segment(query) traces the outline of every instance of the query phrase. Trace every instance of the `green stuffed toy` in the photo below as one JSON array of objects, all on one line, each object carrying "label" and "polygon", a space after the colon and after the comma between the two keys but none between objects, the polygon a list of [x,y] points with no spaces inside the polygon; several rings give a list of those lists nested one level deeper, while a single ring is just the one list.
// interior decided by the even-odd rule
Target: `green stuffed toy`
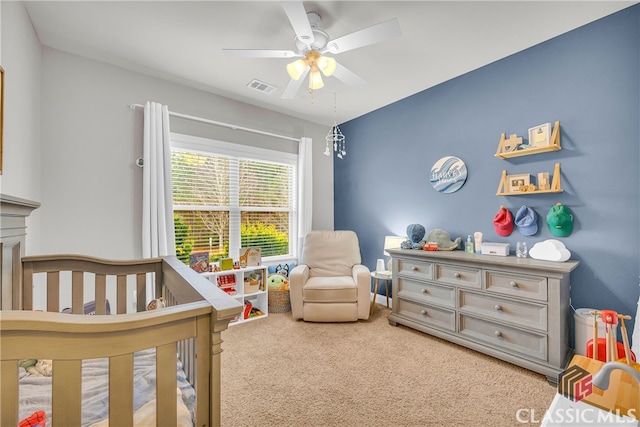
[{"label": "green stuffed toy", "polygon": [[268,278],[268,286],[272,289],[276,289],[280,291],[284,291],[289,290],[289,282],[287,278],[283,274],[277,273],[273,273]]}]

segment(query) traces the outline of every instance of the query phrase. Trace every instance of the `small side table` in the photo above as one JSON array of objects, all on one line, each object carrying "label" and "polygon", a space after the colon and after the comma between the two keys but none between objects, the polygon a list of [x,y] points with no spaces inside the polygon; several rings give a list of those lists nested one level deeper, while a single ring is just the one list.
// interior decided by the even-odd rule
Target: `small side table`
[{"label": "small side table", "polygon": [[389,306],[389,282],[392,278],[392,274],[391,271],[374,271],[370,273],[371,277],[375,279],[373,299],[372,299],[370,311],[370,315],[374,313],[375,302],[380,280],[385,280],[385,287],[386,303],[387,309]]}]

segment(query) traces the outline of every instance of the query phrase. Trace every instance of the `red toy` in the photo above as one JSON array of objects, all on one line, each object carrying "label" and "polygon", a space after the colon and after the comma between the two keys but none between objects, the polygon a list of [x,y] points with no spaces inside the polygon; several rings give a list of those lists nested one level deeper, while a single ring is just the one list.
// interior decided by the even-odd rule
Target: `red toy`
[{"label": "red toy", "polygon": [[[626,327],[623,321],[631,319],[631,316],[620,315],[616,312],[611,310],[590,311],[594,317],[593,338],[586,343],[586,355],[590,358],[599,360],[603,362],[616,361],[623,358],[629,366],[637,360],[635,354],[630,350]],[[600,316],[606,328],[605,338],[598,338],[598,316]],[[616,329],[618,324],[618,320],[620,320],[623,343],[617,342],[616,337]],[[594,347],[594,342],[597,343]]]},{"label": "red toy", "polygon": [[46,427],[46,415],[44,411],[37,411],[30,416],[20,421],[19,427]]}]

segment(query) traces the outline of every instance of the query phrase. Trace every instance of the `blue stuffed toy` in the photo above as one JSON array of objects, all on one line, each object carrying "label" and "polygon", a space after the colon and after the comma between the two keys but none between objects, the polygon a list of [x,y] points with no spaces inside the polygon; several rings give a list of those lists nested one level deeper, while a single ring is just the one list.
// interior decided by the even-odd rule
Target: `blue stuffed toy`
[{"label": "blue stuffed toy", "polygon": [[406,230],[408,240],[401,243],[401,249],[423,249],[425,242],[423,239],[426,233],[425,227],[419,224],[410,224]]}]

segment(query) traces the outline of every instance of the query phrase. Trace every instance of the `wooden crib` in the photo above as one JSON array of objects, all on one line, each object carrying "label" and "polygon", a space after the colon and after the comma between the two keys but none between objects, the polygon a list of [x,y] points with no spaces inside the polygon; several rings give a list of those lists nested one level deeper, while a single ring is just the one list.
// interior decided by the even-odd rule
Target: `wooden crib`
[{"label": "wooden crib", "polygon": [[[133,426],[134,413],[132,384],[134,353],[147,349],[155,349],[155,389],[157,425],[175,426],[177,413],[176,394],[176,362],[181,361],[188,380],[195,390],[195,408],[192,414],[196,426],[218,426],[220,422],[220,397],[221,333],[242,310],[241,305],[174,257],[167,257],[128,261],[115,261],[75,255],[31,256],[21,258],[22,285],[13,290],[12,310],[0,310],[0,426],[19,426],[19,360],[24,359],[53,359],[53,374],[51,380],[51,419],[47,419],[47,426],[82,426],[82,364],[85,359],[108,358],[108,410],[109,426]],[[147,280],[152,282],[153,298],[164,297],[167,307],[146,312]],[[71,286],[71,314],[61,313],[60,291]],[[46,310],[34,311],[34,295],[41,295],[43,287],[46,291]],[[95,315],[84,315],[84,305],[88,300],[95,301]],[[112,315],[104,315],[108,299]],[[135,305],[133,301],[131,286],[135,287]],[[115,293],[115,301],[106,298]],[[70,277],[71,284],[64,283]]]}]

